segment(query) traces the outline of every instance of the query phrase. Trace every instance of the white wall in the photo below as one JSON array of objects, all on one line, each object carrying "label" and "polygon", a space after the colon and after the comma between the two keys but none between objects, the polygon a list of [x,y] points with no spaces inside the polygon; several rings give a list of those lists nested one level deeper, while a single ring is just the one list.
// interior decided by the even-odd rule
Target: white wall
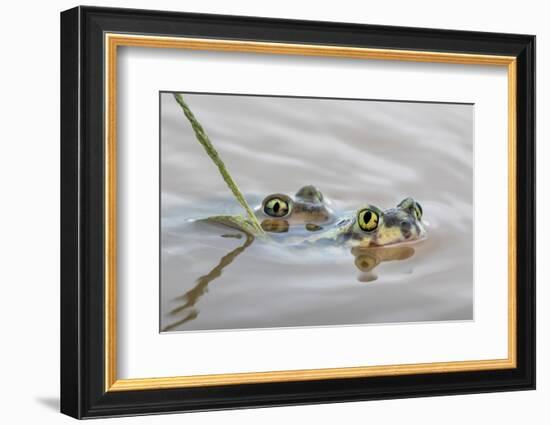
[{"label": "white wall", "polygon": [[[20,423],[38,420],[42,423],[69,423],[70,419],[57,413],[59,372],[58,368],[59,198],[59,12],[78,3],[58,0],[47,2],[4,2],[0,22],[2,41],[0,68],[1,133],[0,152],[1,199],[0,208],[0,283],[3,293],[0,302],[1,335],[0,368],[1,415],[3,423]],[[538,229],[538,390],[534,392],[506,393],[268,409],[131,418],[111,421],[129,423],[179,423],[202,424],[219,422],[241,424],[296,422],[307,419],[319,423],[357,422],[386,423],[458,424],[488,420],[492,423],[510,424],[529,419],[531,423],[547,423],[550,416],[547,405],[550,398],[550,347],[548,333],[550,292],[547,286],[550,276],[548,259],[550,252],[544,241],[550,237],[549,227],[544,215],[550,206],[549,191],[544,188],[550,176],[550,167],[544,166],[550,158],[548,115],[550,111],[548,94],[550,70],[550,29],[544,1],[413,1],[403,0],[368,2],[342,0],[329,2],[284,0],[266,2],[249,0],[127,1],[98,1],[96,5],[161,9],[248,15],[489,31],[537,34],[538,90],[538,209],[540,219]]]}]

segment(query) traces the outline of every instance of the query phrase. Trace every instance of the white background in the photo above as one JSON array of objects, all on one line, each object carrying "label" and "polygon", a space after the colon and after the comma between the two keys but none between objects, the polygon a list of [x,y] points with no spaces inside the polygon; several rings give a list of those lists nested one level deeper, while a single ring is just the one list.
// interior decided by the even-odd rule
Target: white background
[{"label": "white background", "polygon": [[[59,11],[74,6],[73,2],[53,1],[33,4],[24,2],[3,7],[1,25],[3,48],[0,87],[2,96],[0,170],[3,203],[0,212],[2,251],[1,283],[3,289],[0,313],[3,339],[0,364],[2,412],[2,423],[26,423],[34,420],[43,423],[67,423],[71,420],[58,414],[59,347],[59,112]],[[543,262],[550,254],[544,241],[550,237],[549,226],[541,219],[538,230],[538,359],[538,391],[532,392],[492,394],[267,409],[119,419],[120,423],[179,423],[202,424],[223,422],[245,424],[311,421],[330,424],[340,421],[363,423],[389,423],[456,424],[486,421],[503,424],[520,422],[547,423],[550,415],[545,404],[550,396],[550,348],[548,333],[549,313],[543,308],[550,302],[548,262]],[[171,1],[120,1],[116,2],[98,1],[97,5],[167,9],[203,12],[251,15],[491,31],[534,33],[538,35],[538,117],[546,117],[549,113],[547,77],[550,73],[550,31],[543,2],[465,1],[450,3],[427,1],[360,2],[352,1],[327,2],[285,1],[271,2],[202,0],[182,2]],[[545,183],[550,177],[550,170],[541,166],[538,172],[538,212],[547,211],[550,205]],[[538,143],[538,164],[545,164],[550,158],[548,143]],[[550,135],[547,121],[540,119],[538,140],[547,140]]]}]

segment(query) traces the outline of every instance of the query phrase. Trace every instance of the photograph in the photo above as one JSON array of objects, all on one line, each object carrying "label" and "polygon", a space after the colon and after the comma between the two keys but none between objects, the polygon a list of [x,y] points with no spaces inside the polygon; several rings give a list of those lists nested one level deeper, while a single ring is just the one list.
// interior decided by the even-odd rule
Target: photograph
[{"label": "photograph", "polygon": [[209,93],[164,91],[159,93],[160,207],[160,332],[174,332],[460,321],[474,321],[473,241],[474,237],[474,105],[470,103],[419,102],[410,99],[392,100],[275,96],[267,94]]}]

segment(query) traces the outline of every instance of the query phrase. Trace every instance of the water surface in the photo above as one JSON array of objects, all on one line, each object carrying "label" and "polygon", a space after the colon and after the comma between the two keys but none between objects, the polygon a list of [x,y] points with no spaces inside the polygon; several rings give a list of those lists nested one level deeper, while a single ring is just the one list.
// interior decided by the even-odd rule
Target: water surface
[{"label": "water surface", "polygon": [[242,209],[233,198],[212,162],[195,139],[192,129],[170,93],[162,93],[161,102],[161,331],[172,331],[341,325],[428,321],[471,320],[473,315],[473,105],[191,94],[184,94],[184,98],[209,135],[229,170],[250,204],[256,207],[267,194],[280,192],[292,195],[303,185],[313,184],[319,187],[337,211],[352,210],[367,202],[383,209],[395,206],[405,197],[412,196],[422,204],[429,234],[428,239],[414,246],[414,253],[401,253],[404,259],[382,262],[371,271],[364,271],[368,262],[356,261],[361,254],[344,248],[302,249],[233,237],[238,232],[197,223],[196,219],[219,214],[242,214]]}]

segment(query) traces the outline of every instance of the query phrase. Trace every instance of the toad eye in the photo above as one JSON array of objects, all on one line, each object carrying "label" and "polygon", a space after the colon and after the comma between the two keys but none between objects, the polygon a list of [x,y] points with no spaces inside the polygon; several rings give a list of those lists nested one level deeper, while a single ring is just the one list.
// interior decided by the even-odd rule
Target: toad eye
[{"label": "toad eye", "polygon": [[413,208],[413,212],[417,220],[421,220],[423,213],[423,211],[421,205],[417,202],[415,202]]},{"label": "toad eye", "polygon": [[269,216],[274,217],[278,217],[278,218],[287,216],[291,210],[291,202],[289,199],[285,199],[279,196],[274,196],[264,201],[264,205],[263,209],[265,213]]},{"label": "toad eye", "polygon": [[357,217],[359,226],[362,230],[367,232],[371,232],[377,229],[379,221],[379,217],[378,213],[373,210],[369,209],[364,209],[359,211]]}]

